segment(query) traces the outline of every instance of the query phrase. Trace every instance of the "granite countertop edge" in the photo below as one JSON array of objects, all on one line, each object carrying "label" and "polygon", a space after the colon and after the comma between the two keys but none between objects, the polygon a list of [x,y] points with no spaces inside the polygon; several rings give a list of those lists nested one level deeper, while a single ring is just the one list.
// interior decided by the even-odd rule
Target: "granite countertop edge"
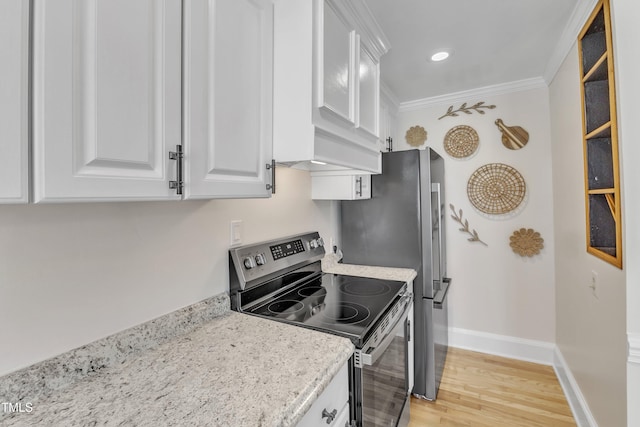
[{"label": "granite countertop edge", "polygon": [[[303,417],[317,398],[352,355],[354,348],[349,339],[228,310],[229,297],[223,294],[152,321],[0,378],[0,397],[2,401],[32,403],[33,413],[0,413],[0,423],[7,426],[34,425],[180,425],[188,418],[191,425],[284,427],[293,426]],[[159,326],[171,330],[165,334],[157,331]]]},{"label": "granite countertop edge", "polygon": [[341,257],[334,253],[327,253],[321,261],[321,267],[323,272],[327,273],[372,278],[387,280],[393,280],[411,283],[417,275],[416,270],[407,268],[386,267],[339,263]]}]

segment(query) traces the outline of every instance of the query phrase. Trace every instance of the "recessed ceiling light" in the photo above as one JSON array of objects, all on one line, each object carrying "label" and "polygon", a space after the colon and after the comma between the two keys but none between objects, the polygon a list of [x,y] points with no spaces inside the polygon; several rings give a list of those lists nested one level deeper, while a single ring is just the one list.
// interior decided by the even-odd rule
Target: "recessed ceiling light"
[{"label": "recessed ceiling light", "polygon": [[449,57],[449,53],[445,51],[441,51],[436,53],[431,56],[431,60],[435,62],[441,61],[446,59]]},{"label": "recessed ceiling light", "polygon": [[319,161],[313,160],[311,160],[311,163],[319,165],[326,165],[327,163]]}]

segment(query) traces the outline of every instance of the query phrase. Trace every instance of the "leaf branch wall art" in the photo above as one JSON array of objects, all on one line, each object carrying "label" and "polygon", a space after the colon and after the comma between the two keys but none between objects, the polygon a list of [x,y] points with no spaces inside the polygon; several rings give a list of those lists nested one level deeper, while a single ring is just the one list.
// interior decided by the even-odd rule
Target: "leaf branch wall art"
[{"label": "leaf branch wall art", "polygon": [[489,246],[485,242],[480,239],[476,230],[470,230],[468,220],[464,219],[463,221],[463,212],[461,208],[457,213],[453,204],[449,204],[450,208],[453,213],[451,216],[451,218],[463,226],[458,230],[468,234],[471,236],[467,240],[471,242],[478,242],[484,244],[482,245]]},{"label": "leaf branch wall art", "polygon": [[438,118],[438,120],[448,116],[455,117],[459,116],[458,112],[459,113],[470,114],[474,111],[480,114],[485,114],[485,110],[484,112],[483,109],[493,109],[497,107],[494,105],[484,105],[486,102],[482,101],[471,106],[467,106],[467,103],[463,103],[458,109],[454,110],[454,106],[450,106],[447,111],[444,115]]}]

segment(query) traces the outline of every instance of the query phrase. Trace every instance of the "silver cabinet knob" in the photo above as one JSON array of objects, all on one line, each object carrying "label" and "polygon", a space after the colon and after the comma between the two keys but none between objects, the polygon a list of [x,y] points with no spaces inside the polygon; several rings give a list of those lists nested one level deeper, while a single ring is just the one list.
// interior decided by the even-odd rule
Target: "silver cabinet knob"
[{"label": "silver cabinet knob", "polygon": [[322,418],[327,418],[326,424],[331,424],[336,416],[337,414],[337,409],[332,410],[334,411],[328,412],[326,408],[322,410]]},{"label": "silver cabinet knob", "polygon": [[256,265],[254,260],[253,257],[245,257],[243,260],[243,264],[245,268],[245,269],[249,270],[255,267]]},{"label": "silver cabinet knob", "polygon": [[255,256],[255,261],[258,266],[264,265],[266,262],[266,258],[264,254],[259,254]]}]

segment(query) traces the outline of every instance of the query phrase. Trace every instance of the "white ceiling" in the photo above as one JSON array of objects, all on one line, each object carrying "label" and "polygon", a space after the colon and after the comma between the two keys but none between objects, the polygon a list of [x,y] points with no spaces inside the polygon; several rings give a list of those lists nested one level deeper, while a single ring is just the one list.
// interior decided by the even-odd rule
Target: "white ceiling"
[{"label": "white ceiling", "polygon": [[[381,59],[381,74],[383,83],[390,89],[400,103],[538,77],[542,77],[559,40],[579,0],[365,0],[390,42],[391,50]],[[428,60],[433,53],[443,49],[451,52],[449,59],[438,63]]]}]

